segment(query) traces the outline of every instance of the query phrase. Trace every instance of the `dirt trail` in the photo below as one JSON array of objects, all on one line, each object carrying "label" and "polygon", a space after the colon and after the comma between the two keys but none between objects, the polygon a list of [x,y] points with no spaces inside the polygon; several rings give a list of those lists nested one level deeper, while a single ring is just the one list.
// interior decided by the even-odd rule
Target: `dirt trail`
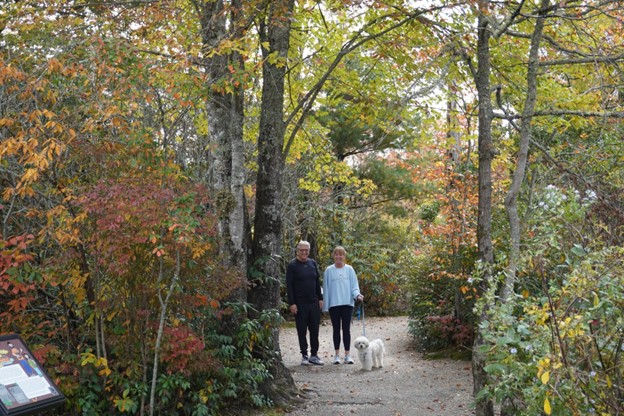
[{"label": "dirt trail", "polygon": [[[331,325],[326,319],[321,326],[319,357],[325,362],[325,366],[302,366],[295,327],[288,325],[280,331],[280,344],[284,363],[291,371],[297,386],[306,393],[307,399],[301,408],[288,414],[296,416],[308,415],[327,416],[353,415],[364,416],[430,416],[460,416],[475,415],[470,407],[472,387],[470,362],[447,360],[426,360],[411,347],[407,317],[395,317],[366,318],[365,323],[366,336],[371,339],[382,338],[386,346],[385,367],[368,372],[362,370],[353,348],[351,353],[356,364],[332,364],[333,352]],[[362,321],[354,320],[352,327],[352,339],[363,333]]]}]

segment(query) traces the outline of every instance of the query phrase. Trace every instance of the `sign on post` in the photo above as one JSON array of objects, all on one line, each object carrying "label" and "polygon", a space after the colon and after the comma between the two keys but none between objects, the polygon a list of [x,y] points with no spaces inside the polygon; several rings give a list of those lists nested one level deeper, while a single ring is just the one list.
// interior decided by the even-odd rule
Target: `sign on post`
[{"label": "sign on post", "polygon": [[65,399],[61,392],[46,373],[22,340],[17,334],[0,336],[0,416],[26,416],[35,415],[50,409],[63,403]]}]

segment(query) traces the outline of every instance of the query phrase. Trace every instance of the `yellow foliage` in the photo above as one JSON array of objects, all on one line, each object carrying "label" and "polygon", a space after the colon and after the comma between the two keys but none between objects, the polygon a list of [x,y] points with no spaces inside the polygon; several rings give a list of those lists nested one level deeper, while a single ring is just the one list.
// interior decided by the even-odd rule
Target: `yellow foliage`
[{"label": "yellow foliage", "polygon": [[14,125],[14,120],[7,118],[0,118],[0,127],[10,127]]},{"label": "yellow foliage", "polygon": [[538,378],[540,378],[541,379],[543,374],[549,372],[550,364],[550,359],[548,358],[543,358],[538,361]]},{"label": "yellow foliage", "polygon": [[550,376],[550,375],[549,371],[545,371],[541,376],[540,381],[541,379],[542,384],[547,384],[549,380]]},{"label": "yellow foliage", "polygon": [[529,308],[525,308],[525,314],[535,316],[535,321],[537,325],[545,325],[550,317],[548,307],[549,306],[545,305],[541,307],[536,307],[536,306]]},{"label": "yellow foliage", "polygon": [[548,415],[550,415],[552,411],[551,405],[549,399],[547,398],[545,398],[543,408],[544,408],[544,412]]},{"label": "yellow foliage", "polygon": [[84,353],[83,356],[83,358],[81,362],[81,366],[85,366],[88,364],[93,363],[96,361],[96,357],[94,354],[90,353]]}]

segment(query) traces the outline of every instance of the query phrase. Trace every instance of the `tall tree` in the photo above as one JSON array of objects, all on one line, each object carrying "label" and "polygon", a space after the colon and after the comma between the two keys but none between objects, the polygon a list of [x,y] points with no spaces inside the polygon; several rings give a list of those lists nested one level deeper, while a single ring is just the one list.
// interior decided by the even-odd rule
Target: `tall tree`
[{"label": "tall tree", "polygon": [[[280,302],[281,268],[276,253],[281,253],[282,213],[282,186],[284,163],[283,147],[285,134],[284,107],[285,76],[288,68],[287,62],[290,42],[290,34],[295,0],[277,0],[270,2],[265,18],[260,21],[259,33],[262,46],[263,62],[263,75],[262,96],[258,143],[258,168],[256,184],[256,207],[252,248],[253,286],[249,294],[249,300],[258,311],[276,310]],[[269,395],[276,400],[289,399],[292,380],[279,355],[265,358],[272,359],[275,382],[266,386],[274,391]],[[273,351],[279,351],[279,335],[278,328],[274,328]],[[279,387],[279,383],[285,383],[283,389]]]},{"label": "tall tree", "polygon": [[197,12],[201,26],[202,56],[201,65],[208,75],[206,81],[207,85],[206,110],[208,126],[206,150],[208,162],[207,180],[215,194],[219,220],[220,252],[225,265],[239,269],[243,275],[247,268],[249,229],[244,189],[246,174],[243,140],[243,123],[244,119],[243,98],[243,83],[236,80],[233,74],[240,74],[245,71],[240,47],[232,46],[243,42],[245,15],[241,1],[235,0],[227,4],[222,0],[191,0]]},{"label": "tall tree", "polygon": [[513,295],[515,281],[520,253],[520,246],[521,234],[517,200],[525,178],[528,161],[529,149],[531,138],[532,116],[535,110],[537,99],[537,84],[539,65],[539,53],[546,15],[550,4],[549,0],[542,0],[537,13],[537,17],[531,38],[529,57],[527,64],[526,97],[520,122],[518,150],[516,161],[516,168],[513,175],[513,179],[507,194],[505,201],[510,227],[510,250],[506,278],[501,289],[501,301],[506,302]]},{"label": "tall tree", "polygon": [[[479,170],[478,183],[479,191],[477,237],[480,259],[485,266],[484,278],[481,284],[480,292],[485,293],[492,277],[490,267],[494,261],[494,257],[491,230],[492,206],[492,161],[495,155],[495,149],[492,138],[492,114],[490,72],[490,48],[489,44],[491,33],[487,1],[480,1],[477,29],[477,56],[478,66],[475,76],[475,83],[478,94],[479,105],[478,114],[479,123],[478,128],[478,140]],[[473,391],[475,398],[487,383],[487,374],[485,370],[486,360],[485,355],[481,350],[483,339],[478,331],[474,343],[472,366],[474,386]],[[494,416],[494,411],[491,399],[485,398],[476,400],[476,414],[480,416]],[[484,309],[480,314],[481,321],[487,317],[487,309]]]},{"label": "tall tree", "polygon": [[[591,61],[595,63],[619,62],[622,58],[621,50],[597,51],[591,46],[595,41],[581,37],[568,44],[562,39],[557,38],[558,33],[579,32],[590,34],[604,24],[606,28],[611,27],[607,20],[620,14],[613,2],[599,4],[598,9],[581,7],[571,3],[557,5],[544,0],[539,5],[531,5],[524,2],[500,4],[500,8],[489,2],[479,2],[477,49],[478,70],[473,74],[479,102],[479,198],[478,237],[480,258],[485,266],[484,277],[479,288],[479,294],[485,297],[480,314],[480,322],[488,322],[488,315],[497,302],[513,301],[516,273],[520,256],[521,226],[517,203],[525,179],[530,145],[543,152],[544,148],[533,136],[537,116],[558,124],[557,120],[547,116],[563,115],[587,117],[597,115],[621,117],[620,112],[595,111],[592,98],[574,104],[579,108],[587,108],[587,112],[564,108],[570,104],[558,98],[569,96],[568,88],[578,86],[575,75],[565,75],[570,83],[560,83],[561,74],[553,75],[546,68],[556,65],[583,72],[581,66]],[[509,245],[508,261],[501,285],[497,285],[492,276],[492,267],[494,260],[494,248],[492,244],[492,162],[497,153],[492,137],[495,117],[505,119],[518,133],[519,137],[513,151],[515,168],[505,201],[510,228]],[[474,343],[473,368],[478,415],[492,415],[492,402],[486,394],[477,395],[489,383],[484,366],[486,358],[481,347],[484,341],[480,326]],[[499,43],[519,39],[526,45],[528,60],[519,62],[522,72],[505,70],[501,62],[510,62],[511,56],[501,57],[502,48],[498,48],[492,58],[490,39],[496,39]],[[494,114],[491,96],[496,91],[497,103],[503,114]],[[610,83],[604,83],[594,88],[606,96]],[[551,92],[538,100],[538,86]],[[498,298],[487,293],[498,286]],[[491,81],[495,76],[501,82],[494,88]],[[525,77],[523,88],[514,88],[521,83],[520,74]],[[501,88],[507,88],[506,98],[502,98]],[[498,71],[492,76],[492,67]],[[561,59],[572,54],[571,59]],[[528,13],[529,7],[536,8]],[[531,39],[527,46],[525,39]],[[569,25],[575,29],[565,29]],[[514,124],[519,117],[519,125]],[[611,29],[604,29],[609,34]]]}]

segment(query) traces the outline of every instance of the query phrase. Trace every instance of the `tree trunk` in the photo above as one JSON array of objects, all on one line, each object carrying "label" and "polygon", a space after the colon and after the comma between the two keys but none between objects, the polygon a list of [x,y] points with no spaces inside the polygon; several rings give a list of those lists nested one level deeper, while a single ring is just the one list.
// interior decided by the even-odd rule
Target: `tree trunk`
[{"label": "tree trunk", "polygon": [[[529,57],[527,76],[527,93],[519,130],[520,136],[518,154],[516,162],[516,167],[510,187],[505,199],[505,203],[510,227],[510,248],[508,265],[500,295],[500,300],[504,303],[512,300],[516,278],[518,261],[520,254],[521,228],[517,205],[517,198],[523,184],[527,165],[530,143],[532,114],[534,110],[537,96],[537,80],[539,61],[539,49],[544,26],[544,14],[549,5],[549,0],[542,0],[538,19],[532,36]],[[501,416],[516,414],[514,397],[506,397],[501,406]]]},{"label": "tree trunk", "polygon": [[[478,21],[478,43],[477,50],[478,67],[476,75],[476,84],[479,102],[478,117],[479,121],[478,132],[479,176],[478,180],[479,188],[478,215],[477,235],[480,260],[486,265],[493,264],[493,251],[491,233],[492,199],[492,163],[495,153],[491,134],[492,116],[492,107],[490,95],[490,56],[489,47],[490,31],[486,14],[480,13]],[[472,369],[474,384],[473,393],[475,397],[487,384],[487,374],[484,368],[486,364],[485,355],[479,350],[483,343],[483,337],[477,324],[472,359]],[[493,404],[490,398],[476,400],[476,416],[494,416]],[[486,291],[492,278],[489,268],[485,267],[485,274],[478,290],[478,295],[483,295]],[[483,322],[487,316],[488,308],[485,304],[483,310],[478,318],[478,322]],[[487,1],[480,1],[481,10],[487,10]]]},{"label": "tree trunk", "polygon": [[[284,110],[284,91],[292,14],[294,7],[294,0],[277,0],[270,2],[267,20],[260,24],[260,34],[263,47],[262,51],[264,59],[261,110],[258,143],[258,168],[256,188],[256,204],[252,250],[253,267],[262,277],[254,279],[249,294],[249,301],[257,311],[278,310],[280,303],[281,272],[277,254],[281,252],[282,208],[282,182],[284,166],[283,146],[285,133]],[[292,401],[294,390],[294,382],[288,370],[283,364],[279,344],[279,328],[273,328],[272,350],[277,352],[270,357],[264,357],[271,361],[271,371],[273,378],[265,382],[262,387],[265,394],[278,404],[284,404]]]},{"label": "tree trunk", "polygon": [[539,50],[544,24],[544,12],[549,6],[550,0],[542,0],[539,16],[532,36],[529,57],[527,76],[527,94],[520,126],[520,137],[518,154],[516,162],[516,167],[513,177],[512,183],[505,199],[505,204],[510,225],[510,234],[511,240],[508,266],[500,297],[502,302],[507,302],[513,293],[515,284],[518,260],[520,253],[520,242],[521,238],[520,223],[517,206],[517,198],[523,184],[526,171],[531,135],[531,123],[537,97],[537,80],[539,61]]},{"label": "tree trunk", "polygon": [[[448,163],[451,167],[449,175],[450,182],[447,186],[447,193],[450,197],[449,204],[455,216],[461,216],[460,209],[460,201],[454,197],[453,188],[455,187],[456,173],[460,166],[461,158],[461,136],[459,130],[459,123],[457,117],[457,97],[455,84],[452,81],[448,86],[449,94],[447,100],[447,131],[446,135],[450,148],[448,155]],[[460,290],[457,286],[454,291],[454,316],[456,319],[463,320],[463,316],[461,306],[462,295]],[[452,273],[458,274],[461,270],[460,245],[453,245],[453,255]],[[463,236],[463,222],[461,233]]]},{"label": "tree trunk", "polygon": [[[244,119],[242,86],[236,87],[229,79],[231,74],[230,69],[242,70],[244,65],[240,53],[233,51],[222,51],[204,59],[203,63],[208,75],[208,96],[206,106],[208,125],[208,152],[209,170],[207,181],[213,192],[218,215],[219,249],[223,264],[229,268],[237,268],[241,276],[245,275],[247,267],[248,230],[249,230],[243,186],[245,181],[243,138],[243,123]],[[202,30],[202,40],[205,51],[217,50],[224,39],[242,38],[239,21],[242,17],[240,0],[232,1],[227,11],[222,0],[216,1],[196,1],[195,4],[198,11]],[[225,93],[224,82],[234,91],[230,93]],[[244,292],[239,291],[237,297],[245,301]]]},{"label": "tree trunk", "polygon": [[[207,160],[209,168],[206,180],[211,191],[218,217],[217,225],[220,262],[227,272],[236,273],[243,281],[246,277],[248,264],[249,242],[249,229],[244,192],[245,172],[244,160],[243,127],[244,118],[242,85],[237,87],[231,79],[231,71],[242,71],[244,66],[240,53],[230,50],[219,50],[226,39],[237,39],[241,37],[239,20],[243,18],[239,0],[232,0],[227,10],[222,0],[195,2],[201,23],[204,54],[203,64],[208,76],[208,89],[206,107],[208,126]],[[233,313],[222,316],[218,331],[222,334],[231,335],[238,330],[245,316]],[[229,295],[227,301],[244,303],[247,299],[246,287],[243,283]],[[219,52],[212,54],[206,53],[215,50]]]}]

